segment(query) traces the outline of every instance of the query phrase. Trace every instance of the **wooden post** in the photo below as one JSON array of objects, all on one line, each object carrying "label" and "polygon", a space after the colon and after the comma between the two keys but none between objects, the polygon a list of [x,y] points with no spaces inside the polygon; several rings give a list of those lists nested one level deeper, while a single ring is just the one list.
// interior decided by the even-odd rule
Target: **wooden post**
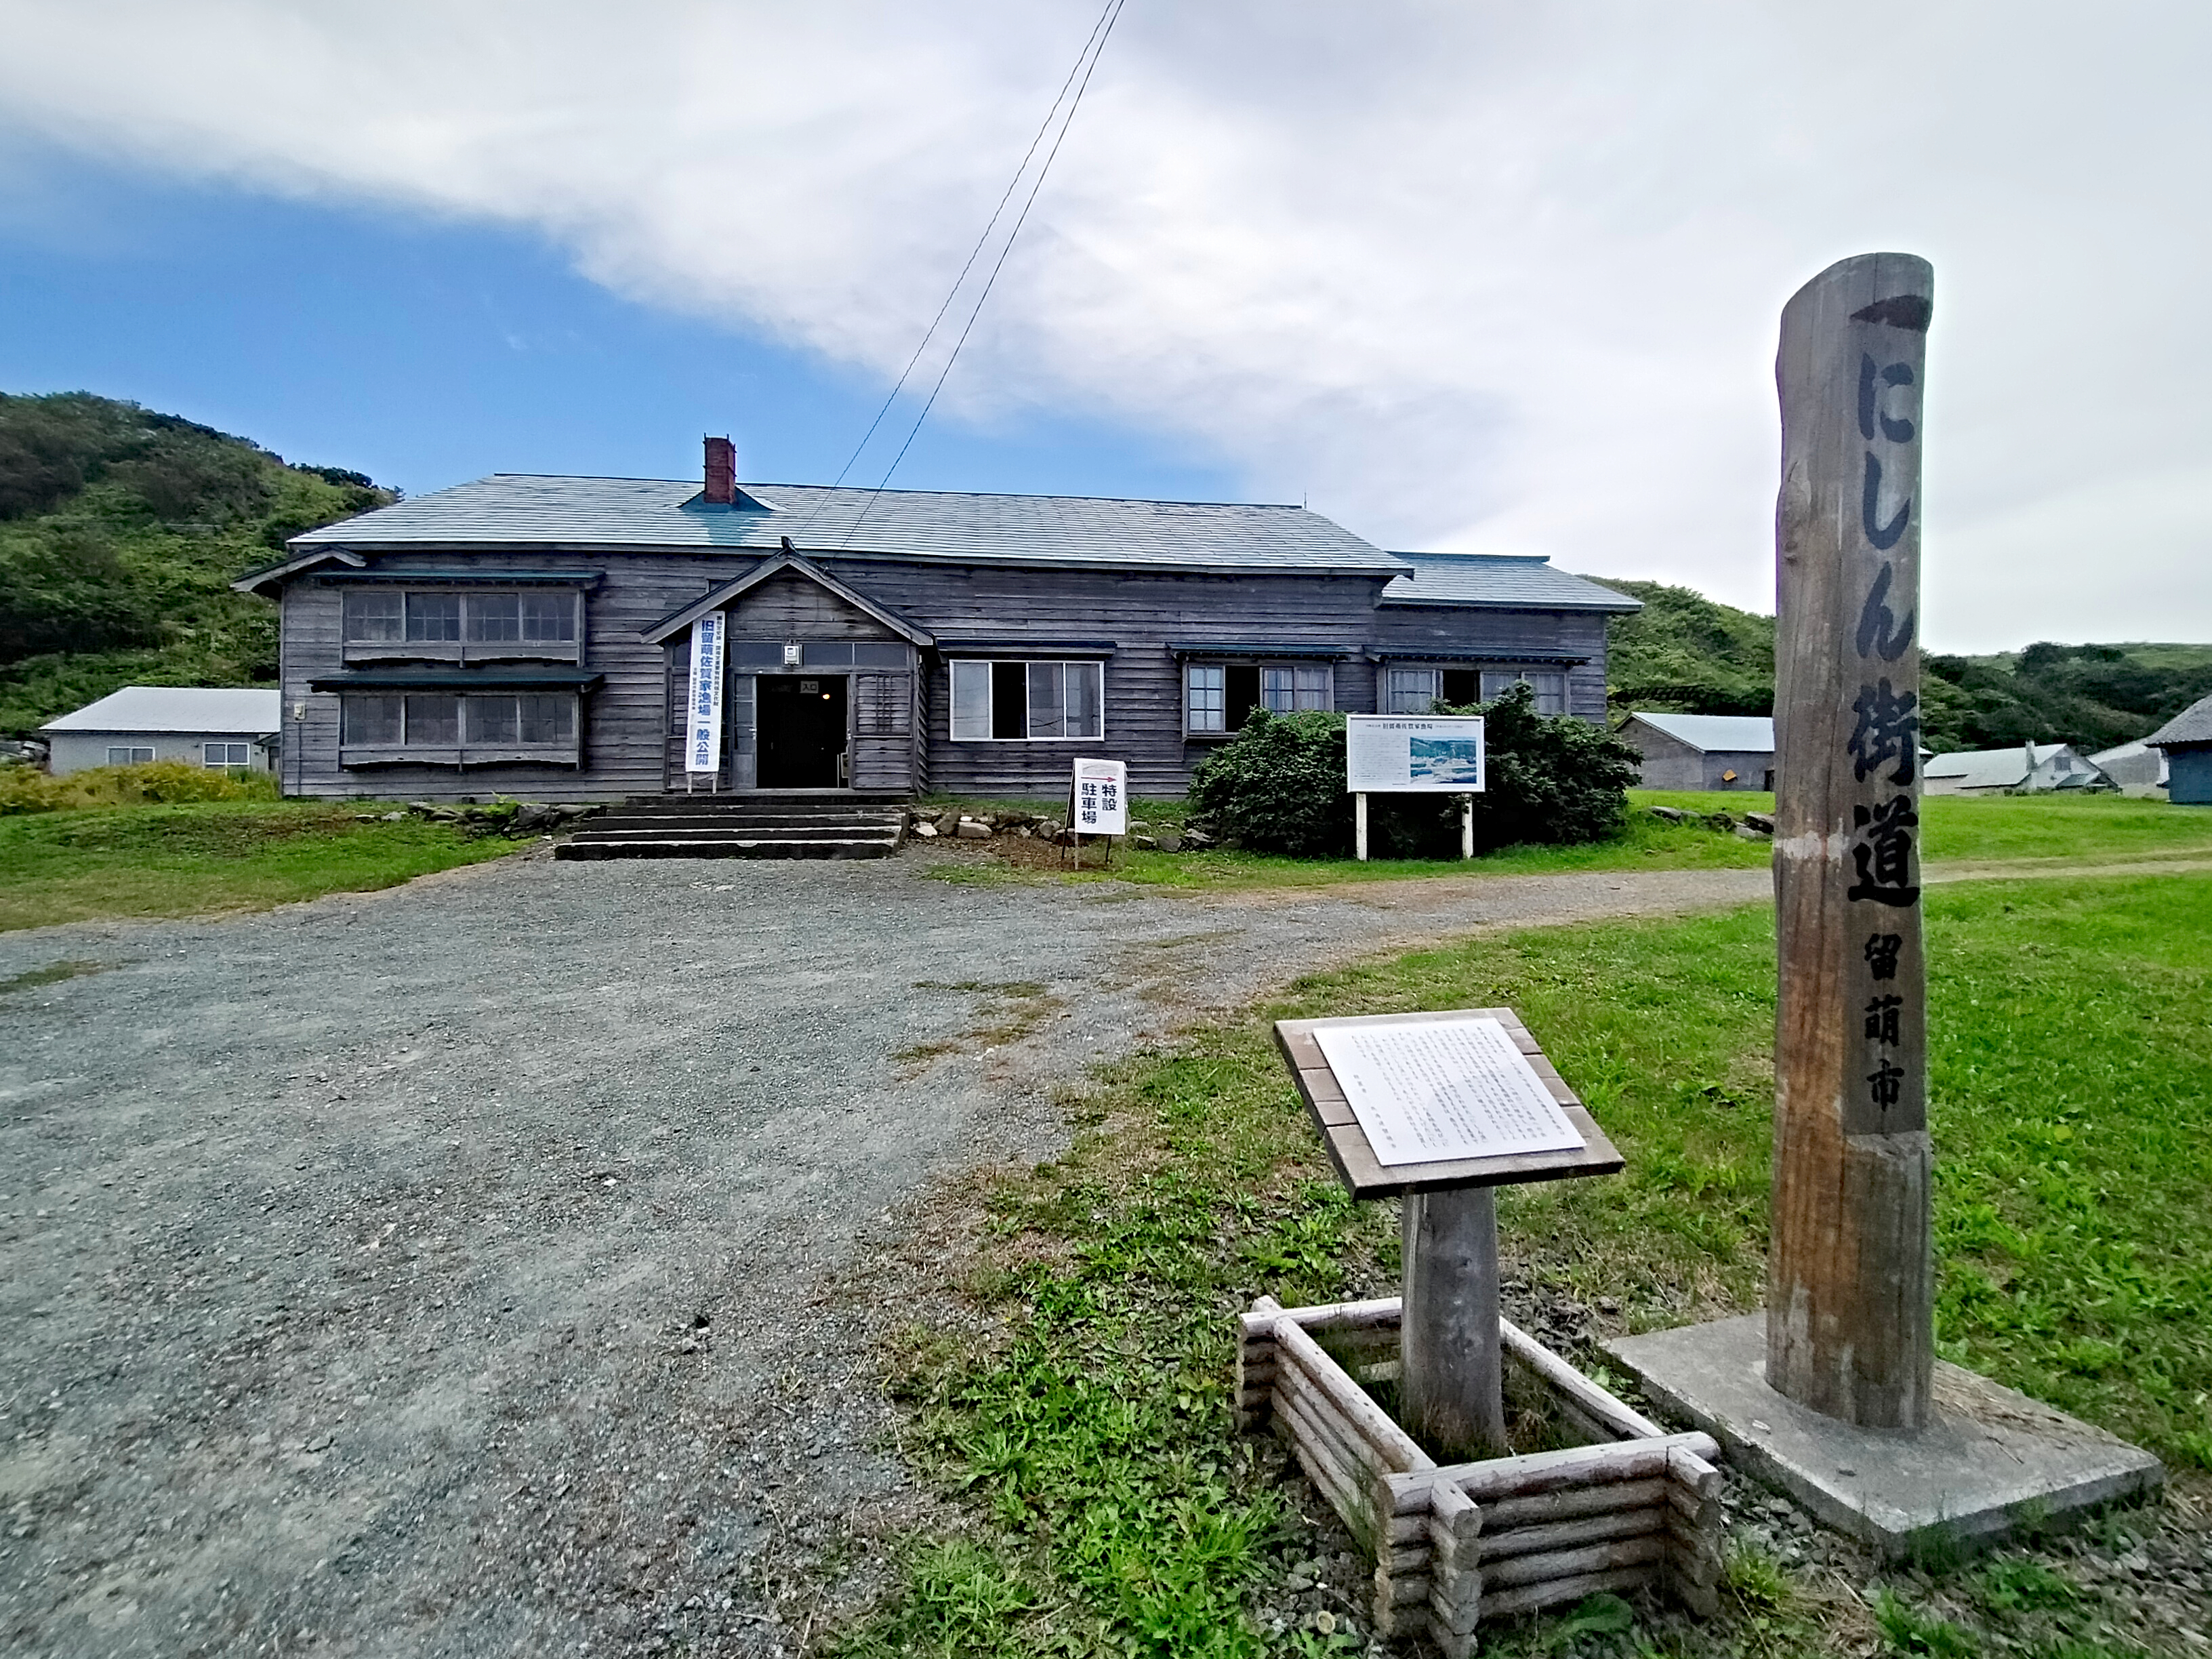
[{"label": "wooden post", "polygon": [[1402,1322],[1401,1326],[1401,1389],[1405,1424],[1432,1455],[1445,1462],[1504,1453],[1498,1253],[1493,1189],[1482,1186],[1407,1194],[1402,1200]]},{"label": "wooden post", "polygon": [[1463,860],[1470,860],[1474,857],[1472,796],[1462,797],[1461,827],[1462,854]]},{"label": "wooden post", "polygon": [[1355,795],[1355,843],[1356,857],[1358,861],[1368,861],[1369,855],[1368,798],[1365,793],[1359,793]]},{"label": "wooden post", "polygon": [[1778,510],[1777,806],[1774,869],[1779,931],[1773,1194],[1767,1304],[1767,1382],[1779,1392],[1826,1414],[1865,1427],[1920,1427],[1927,1422],[1933,1363],[1930,1143],[1926,1130],[1925,975],[1920,908],[1918,563],[1923,365],[1932,297],[1932,267],[1915,256],[1877,252],[1836,264],[1798,291],[1784,311],[1777,370],[1783,418],[1783,472]]}]

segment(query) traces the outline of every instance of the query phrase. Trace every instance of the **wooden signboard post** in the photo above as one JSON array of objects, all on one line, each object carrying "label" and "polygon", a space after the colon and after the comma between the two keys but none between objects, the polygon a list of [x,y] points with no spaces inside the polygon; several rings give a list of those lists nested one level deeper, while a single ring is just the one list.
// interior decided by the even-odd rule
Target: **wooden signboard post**
[{"label": "wooden signboard post", "polygon": [[1914,256],[1877,252],[1836,264],[1798,292],[1784,311],[1777,371],[1783,416],[1783,479],[1778,507],[1777,800],[1774,866],[1779,946],[1772,1231],[1767,1304],[1767,1382],[1778,1392],[1828,1415],[1864,1427],[1919,1427],[1927,1421],[1934,1358],[1930,1146],[1926,1124],[1925,976],[1920,896],[1919,508],[1924,353],[1932,307],[1932,268]]},{"label": "wooden signboard post", "polygon": [[2157,1460],[2095,1428],[1935,1358],[1920,831],[1919,570],[1925,345],[1932,309],[1931,268],[1911,255],[1875,252],[1835,264],[1799,290],[1784,311],[1777,371],[1783,422],[1783,477],[1778,511],[1776,885],[1778,985],[1771,1224],[1765,1311],[1614,1340],[1606,1345],[1656,1399],[1718,1437],[1741,1466],[1888,1555],[2000,1539],[2027,1516],[2051,1517],[2148,1489],[2163,1479]]},{"label": "wooden signboard post", "polygon": [[[1272,1423],[1375,1563],[1376,1626],[1386,1637],[1425,1634],[1451,1659],[1474,1652],[1478,1624],[1578,1601],[1595,1593],[1662,1585],[1697,1613],[1715,1611],[1722,1566],[1717,1443],[1704,1431],[1671,1435],[1499,1315],[1495,1187],[1617,1172],[1622,1159],[1510,1008],[1278,1022],[1277,1038],[1339,1175],[1356,1198],[1401,1198],[1404,1248],[1402,1297],[1290,1310],[1263,1296],[1239,1319],[1238,1414],[1243,1427]],[[1501,1385],[1510,1367],[1583,1445],[1514,1455],[1507,1447]],[[1395,1379],[1401,1414],[1394,1419],[1361,1384]]]}]

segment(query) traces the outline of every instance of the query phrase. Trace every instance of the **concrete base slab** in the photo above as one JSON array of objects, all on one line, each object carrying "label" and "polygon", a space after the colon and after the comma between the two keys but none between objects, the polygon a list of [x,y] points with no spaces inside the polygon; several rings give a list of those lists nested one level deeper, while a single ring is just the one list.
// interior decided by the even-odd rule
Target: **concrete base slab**
[{"label": "concrete base slab", "polygon": [[2057,1520],[2067,1513],[2152,1490],[2165,1479],[2157,1459],[2112,1436],[1954,1365],[1937,1362],[1933,1422],[1919,1431],[1862,1430],[1798,1405],[1766,1385],[1764,1313],[1615,1340],[1606,1346],[1656,1400],[1719,1439],[1738,1468],[1795,1498],[1824,1522],[1894,1557],[1939,1541],[1972,1548],[1993,1543],[2015,1527]]}]

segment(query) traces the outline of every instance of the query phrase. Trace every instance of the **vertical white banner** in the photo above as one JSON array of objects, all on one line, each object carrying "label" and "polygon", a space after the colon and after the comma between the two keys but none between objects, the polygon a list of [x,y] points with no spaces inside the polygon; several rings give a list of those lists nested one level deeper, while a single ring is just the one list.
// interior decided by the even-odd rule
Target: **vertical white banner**
[{"label": "vertical white banner", "polygon": [[724,712],[724,648],[725,614],[715,611],[696,620],[692,627],[686,729],[686,770],[688,774],[716,773],[720,769]]}]

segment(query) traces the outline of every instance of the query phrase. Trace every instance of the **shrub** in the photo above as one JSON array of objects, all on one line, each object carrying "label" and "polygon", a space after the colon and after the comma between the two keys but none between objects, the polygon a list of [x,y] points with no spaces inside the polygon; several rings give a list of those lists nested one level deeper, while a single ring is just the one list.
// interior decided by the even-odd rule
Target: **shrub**
[{"label": "shrub", "polygon": [[1338,856],[1350,848],[1352,831],[1350,798],[1346,793],[1346,725],[1342,715],[1310,711],[1279,715],[1260,708],[1237,737],[1200,763],[1188,792],[1194,811],[1212,819],[1221,835],[1248,849],[1304,857]]},{"label": "shrub", "polygon": [[279,793],[276,780],[269,774],[207,769],[180,762],[158,762],[137,765],[94,768],[58,778],[20,764],[0,765],[0,816],[113,805],[244,799],[276,799]]},{"label": "shrub", "polygon": [[[1538,715],[1530,687],[1517,684],[1491,704],[1447,711],[1486,716],[1486,792],[1473,797],[1474,840],[1478,854],[1515,844],[1566,844],[1601,840],[1618,832],[1626,809],[1626,790],[1639,779],[1639,760],[1634,750],[1613,735],[1580,719]],[[1198,767],[1189,792],[1194,811],[1212,820],[1223,835],[1247,849],[1304,857],[1343,856],[1353,849],[1353,805],[1346,788],[1346,727],[1343,715],[1310,712],[1277,715],[1258,709],[1243,732]],[[1370,797],[1370,850],[1384,856],[1449,858],[1459,851],[1460,804],[1455,796],[1410,794]]]}]

